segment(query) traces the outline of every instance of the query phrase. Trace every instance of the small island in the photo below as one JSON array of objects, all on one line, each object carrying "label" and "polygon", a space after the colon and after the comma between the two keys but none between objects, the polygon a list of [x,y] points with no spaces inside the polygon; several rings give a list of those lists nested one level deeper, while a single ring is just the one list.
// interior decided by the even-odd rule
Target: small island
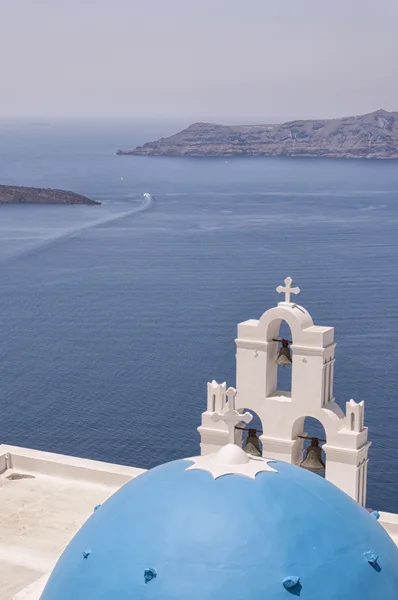
[{"label": "small island", "polygon": [[212,157],[251,156],[275,156],[385,159],[398,159],[398,112],[390,112],[381,109],[368,114],[334,119],[316,120],[299,120],[278,124],[229,126],[202,122],[195,123],[176,134],[147,143],[132,150],[118,150],[118,155]]},{"label": "small island", "polygon": [[92,200],[87,197],[73,192],[56,189],[0,185],[0,204],[63,204],[98,205],[102,203]]}]

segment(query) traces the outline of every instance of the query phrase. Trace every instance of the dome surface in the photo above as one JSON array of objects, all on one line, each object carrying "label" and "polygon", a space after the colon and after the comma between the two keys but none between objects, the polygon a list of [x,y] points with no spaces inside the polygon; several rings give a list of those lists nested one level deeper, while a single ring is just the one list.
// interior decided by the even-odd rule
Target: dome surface
[{"label": "dome surface", "polygon": [[339,489],[318,476],[284,462],[270,461],[271,470],[259,472],[253,477],[236,474],[216,476],[202,469],[186,470],[196,462],[190,459],[171,462],[148,471],[125,485],[94,513],[73,539],[59,560],[42,595],[41,600],[213,600],[282,600],[297,595],[303,600],[398,600],[398,549],[376,519]]}]

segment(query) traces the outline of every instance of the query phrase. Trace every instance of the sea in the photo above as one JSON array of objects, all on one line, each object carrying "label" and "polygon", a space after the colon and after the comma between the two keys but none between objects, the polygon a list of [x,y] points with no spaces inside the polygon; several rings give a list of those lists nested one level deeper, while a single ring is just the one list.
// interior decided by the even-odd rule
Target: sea
[{"label": "sea", "polygon": [[398,513],[398,161],[297,158],[205,158],[116,156],[117,148],[130,148],[180,129],[183,123],[53,122],[42,124],[17,121],[0,123],[0,184],[66,188],[102,202],[98,206],[0,205],[0,442],[146,468],[166,461],[199,453],[198,425],[206,405],[206,385],[211,379],[235,385],[235,340],[238,322],[257,317],[281,300],[275,289],[288,276],[302,289],[297,301],[309,310],[316,324],[336,327],[335,398],[343,408],[348,399],[366,402],[365,418],[371,441],[367,506]]}]

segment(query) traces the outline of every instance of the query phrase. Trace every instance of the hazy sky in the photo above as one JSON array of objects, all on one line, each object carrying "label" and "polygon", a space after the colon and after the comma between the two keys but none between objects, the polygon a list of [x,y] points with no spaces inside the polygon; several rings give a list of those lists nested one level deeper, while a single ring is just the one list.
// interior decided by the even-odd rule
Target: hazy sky
[{"label": "hazy sky", "polygon": [[259,122],[295,118],[340,116],[367,112],[381,107],[398,111],[398,0],[0,0],[0,117],[32,117],[37,118],[72,117],[187,120],[242,121]]}]

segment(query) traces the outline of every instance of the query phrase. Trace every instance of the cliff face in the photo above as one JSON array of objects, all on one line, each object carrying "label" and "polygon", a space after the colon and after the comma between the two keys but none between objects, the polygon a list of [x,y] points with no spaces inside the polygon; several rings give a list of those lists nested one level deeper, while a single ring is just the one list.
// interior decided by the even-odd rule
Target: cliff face
[{"label": "cliff face", "polygon": [[101,203],[90,199],[82,195],[73,192],[46,188],[38,188],[14,186],[0,185],[0,204],[19,203],[66,204],[74,204],[97,205]]},{"label": "cliff face", "polygon": [[228,126],[205,123],[195,123],[177,134],[148,143],[129,151],[118,150],[117,154],[138,155],[195,156],[309,156],[355,158],[398,158],[398,112],[388,112],[383,109],[368,114],[338,119],[294,121],[275,125]]}]

